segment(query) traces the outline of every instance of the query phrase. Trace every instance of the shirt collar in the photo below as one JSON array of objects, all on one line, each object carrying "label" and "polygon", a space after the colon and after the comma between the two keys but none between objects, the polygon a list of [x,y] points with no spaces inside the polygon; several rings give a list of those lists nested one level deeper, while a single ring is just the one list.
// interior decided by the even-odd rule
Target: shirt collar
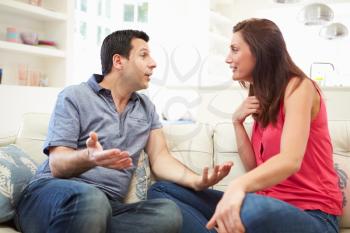
[{"label": "shirt collar", "polygon": [[[93,74],[89,79],[88,81],[88,85],[92,88],[95,93],[108,92],[110,93],[110,90],[108,89],[106,89],[100,86],[99,83],[103,80],[104,76],[99,74]],[[130,98],[130,100],[134,102],[138,100],[140,95],[135,92],[133,92]]]}]

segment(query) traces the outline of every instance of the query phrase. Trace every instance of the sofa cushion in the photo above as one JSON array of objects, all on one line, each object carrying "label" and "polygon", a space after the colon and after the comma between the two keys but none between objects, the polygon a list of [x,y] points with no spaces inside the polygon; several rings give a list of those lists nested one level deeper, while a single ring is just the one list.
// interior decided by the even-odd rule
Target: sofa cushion
[{"label": "sofa cushion", "polygon": [[[225,122],[223,123],[218,123],[214,128],[214,135],[213,139],[214,147],[214,164],[221,164],[228,161],[233,161],[234,164],[228,176],[227,176],[217,184],[213,187],[219,190],[224,191],[226,187],[232,180],[245,172],[245,169],[239,157],[236,142],[235,134],[233,126],[231,122]],[[248,123],[244,125],[250,137],[251,127],[252,129],[252,123]]]},{"label": "sofa cushion", "polygon": [[33,160],[28,156],[20,149],[16,146],[11,144],[7,146],[0,148],[0,222],[4,222],[10,220],[14,215],[14,208],[19,198],[22,191],[36,171],[37,166]]},{"label": "sofa cushion", "polygon": [[165,125],[163,129],[167,142],[168,147],[172,155],[177,159],[196,172],[201,174],[204,167],[213,167],[213,160],[212,156],[213,152],[213,145],[212,136],[213,130],[211,126],[207,124],[195,123],[197,124],[181,124]]},{"label": "sofa cushion", "polygon": [[43,144],[46,138],[48,127],[49,122],[50,114],[44,113],[25,113],[22,118],[22,121],[19,132],[16,139],[16,145],[26,152],[37,164],[41,164],[47,157],[42,151]]}]

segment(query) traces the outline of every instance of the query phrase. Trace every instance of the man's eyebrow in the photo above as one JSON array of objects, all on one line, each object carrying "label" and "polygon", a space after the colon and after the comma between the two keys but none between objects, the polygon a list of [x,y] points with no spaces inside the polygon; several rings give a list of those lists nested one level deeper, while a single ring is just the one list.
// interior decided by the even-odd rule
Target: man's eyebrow
[{"label": "man's eyebrow", "polygon": [[138,51],[142,52],[140,51],[144,51],[148,52],[150,50],[147,48],[142,48]]}]

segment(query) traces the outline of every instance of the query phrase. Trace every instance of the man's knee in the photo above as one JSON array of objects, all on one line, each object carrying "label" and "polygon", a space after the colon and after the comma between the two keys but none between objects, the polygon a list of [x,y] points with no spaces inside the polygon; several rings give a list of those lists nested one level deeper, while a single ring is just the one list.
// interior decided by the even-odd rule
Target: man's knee
[{"label": "man's knee", "polygon": [[112,211],[108,200],[104,193],[98,189],[92,186],[88,185],[83,185],[81,186],[75,187],[75,191],[71,191],[64,202],[62,202],[60,207],[62,211],[59,212],[63,214],[58,215],[54,221],[59,221],[65,219],[65,216],[71,216],[70,221],[71,226],[70,227],[71,229],[82,230],[87,230],[90,232],[102,232],[101,229],[107,230],[110,220]]},{"label": "man's knee", "polygon": [[88,185],[83,188],[81,188],[74,193],[71,197],[71,201],[76,203],[75,204],[76,208],[79,209],[84,213],[88,212],[90,216],[91,215],[96,216],[106,217],[111,215],[111,207],[107,197],[106,196],[102,191],[92,186]]},{"label": "man's knee", "polygon": [[170,200],[166,199],[154,199],[154,201],[156,201],[159,208],[156,209],[156,213],[154,215],[154,219],[155,217],[157,223],[157,227],[156,232],[179,233],[182,226],[182,215],[180,210],[174,202]]}]

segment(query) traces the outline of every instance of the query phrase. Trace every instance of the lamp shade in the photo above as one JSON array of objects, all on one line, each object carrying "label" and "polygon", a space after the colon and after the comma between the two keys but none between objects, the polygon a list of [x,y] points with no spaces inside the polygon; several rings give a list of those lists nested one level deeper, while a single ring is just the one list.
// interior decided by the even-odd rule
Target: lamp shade
[{"label": "lamp shade", "polygon": [[302,22],[306,25],[320,25],[324,24],[333,20],[334,15],[333,11],[330,7],[325,4],[319,3],[311,3],[313,4],[309,4],[302,8],[302,9],[299,14],[299,20]]},{"label": "lamp shade", "polygon": [[324,38],[330,40],[344,37],[348,35],[348,31],[347,27],[343,24],[339,23],[331,23],[331,24],[324,26],[320,29],[319,35]]}]

